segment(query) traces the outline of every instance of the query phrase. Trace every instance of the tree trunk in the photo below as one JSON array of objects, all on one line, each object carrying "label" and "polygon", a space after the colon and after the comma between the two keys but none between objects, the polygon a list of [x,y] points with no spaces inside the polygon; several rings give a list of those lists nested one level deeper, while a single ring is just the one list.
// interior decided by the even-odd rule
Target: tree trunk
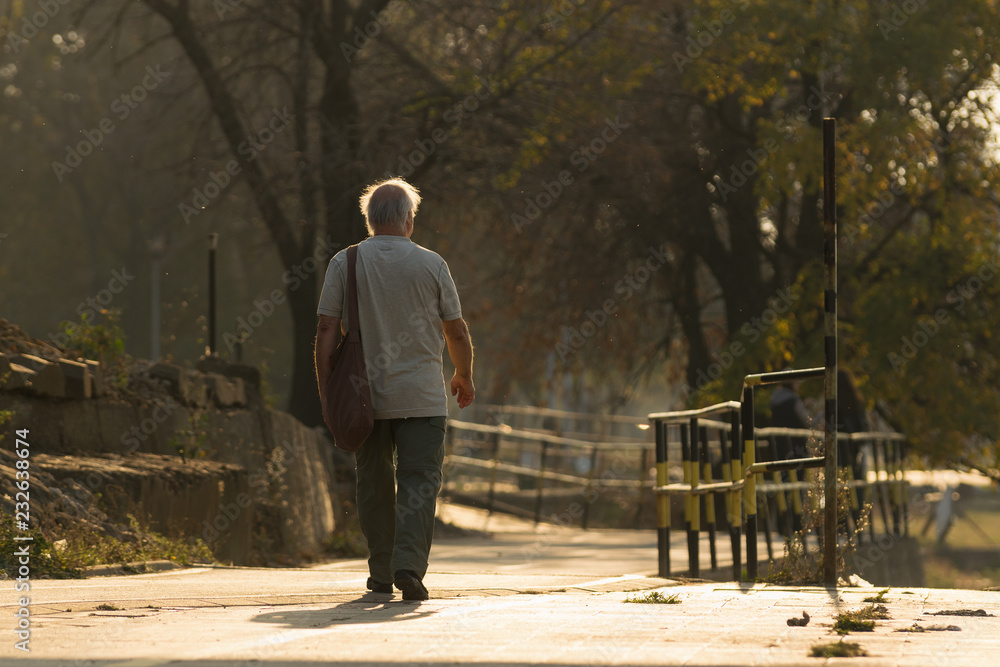
[{"label": "tree trunk", "polygon": [[292,314],[293,351],[288,411],[308,426],[316,426],[323,423],[314,368],[314,344],[317,326],[316,308],[318,301],[318,291],[315,281],[305,280],[297,290],[288,292],[288,300]]},{"label": "tree trunk", "polygon": [[697,272],[697,257],[693,255],[686,255],[681,262],[679,281],[680,285],[679,293],[675,299],[675,304],[685,337],[688,343],[688,357],[686,369],[687,384],[690,389],[684,393],[686,399],[696,396],[695,391],[701,389],[698,385],[699,379],[707,374],[711,359],[701,322],[702,309],[698,297]]}]

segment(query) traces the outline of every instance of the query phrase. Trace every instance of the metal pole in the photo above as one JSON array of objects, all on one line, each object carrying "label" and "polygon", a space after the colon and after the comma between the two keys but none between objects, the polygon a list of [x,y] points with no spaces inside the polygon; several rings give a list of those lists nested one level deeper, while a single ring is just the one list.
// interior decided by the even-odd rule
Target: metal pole
[{"label": "metal pole", "polygon": [[[734,581],[740,581],[742,572],[742,554],[741,543],[742,509],[741,495],[739,491],[733,491],[731,501],[731,511],[730,518]],[[731,477],[733,481],[744,479],[740,450],[741,442],[741,415],[739,410],[732,410],[730,417],[731,421],[730,442],[730,455]]]},{"label": "metal pole", "polygon": [[[700,576],[700,555],[701,507],[704,503],[704,497],[691,494],[691,528],[689,533],[690,557],[690,576],[695,577]],[[688,448],[688,454],[690,477],[690,486],[692,491],[696,490],[699,484],[698,440],[699,430],[697,416],[689,419],[688,432],[689,441]]]},{"label": "metal pole", "polygon": [[[718,567],[717,559],[715,493],[704,494],[704,510],[703,514],[709,539],[711,571],[715,571]],[[709,446],[708,431],[706,427],[699,427],[699,438],[701,445],[699,452],[703,479],[709,483],[713,483]],[[725,448],[724,438],[719,438],[722,442],[722,448]]]},{"label": "metal pole", "polygon": [[209,263],[208,263],[209,285],[208,330],[207,356],[216,356],[216,251],[219,237],[218,233],[211,233],[208,235],[209,247]]},{"label": "metal pole", "polygon": [[832,118],[823,118],[824,214],[824,256],[825,270],[824,317],[825,347],[825,429],[824,447],[825,451],[824,526],[824,584],[829,587],[835,587],[837,583],[837,532],[838,524],[837,491],[837,323],[837,244],[835,151],[836,143],[836,120]]},{"label": "metal pole", "polygon": [[[663,493],[656,493],[657,511],[658,572],[660,577],[670,577],[670,495]],[[667,468],[668,462],[668,433],[669,425],[665,422],[654,420],[656,451],[656,484],[661,487],[667,485],[669,480]]]},{"label": "metal pole", "polygon": [[[744,511],[746,519],[746,546],[747,580],[754,582],[758,573],[757,538],[756,474],[750,474],[745,477],[744,486]],[[754,386],[744,386],[741,409],[743,444],[743,471],[755,463],[756,453],[756,438],[754,428]]]}]

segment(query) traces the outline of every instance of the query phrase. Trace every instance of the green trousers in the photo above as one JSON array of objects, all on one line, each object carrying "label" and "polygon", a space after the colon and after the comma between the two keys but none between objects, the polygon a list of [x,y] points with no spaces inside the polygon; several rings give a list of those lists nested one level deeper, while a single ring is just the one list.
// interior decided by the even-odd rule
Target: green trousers
[{"label": "green trousers", "polygon": [[436,499],[441,487],[446,417],[441,416],[375,420],[372,433],[356,453],[357,485],[357,502],[360,525],[368,543],[370,576],[379,583],[392,583],[397,570],[410,570],[422,579],[426,572],[433,534]]}]

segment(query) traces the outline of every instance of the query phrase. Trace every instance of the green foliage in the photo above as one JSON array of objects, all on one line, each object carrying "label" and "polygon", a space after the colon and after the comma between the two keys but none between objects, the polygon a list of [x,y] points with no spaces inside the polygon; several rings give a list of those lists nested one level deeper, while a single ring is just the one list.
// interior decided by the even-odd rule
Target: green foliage
[{"label": "green foliage", "polygon": [[90,314],[85,313],[81,314],[79,323],[64,321],[60,324],[60,329],[67,339],[62,348],[67,354],[73,357],[98,361],[108,375],[107,381],[119,388],[127,386],[129,358],[125,353],[125,334],[120,324],[121,314],[120,309],[103,309],[99,311],[100,321]]},{"label": "green foliage", "polygon": [[188,419],[189,427],[185,429],[178,429],[168,440],[169,445],[181,458],[185,463],[188,458],[194,459],[207,457],[211,454],[203,447],[207,437],[208,414],[199,409],[194,409]]},{"label": "green foliage", "polygon": [[[901,23],[896,4],[852,1],[837,3],[750,0],[720,37],[684,69],[684,83],[706,110],[735,115],[753,130],[755,148],[773,147],[750,181],[757,213],[754,233],[766,250],[759,258],[777,278],[772,284],[802,285],[803,299],[752,342],[737,336],[742,320],[726,322],[730,342],[739,339],[749,350],[698,402],[732,398],[744,373],[823,365],[821,221],[817,207],[822,191],[820,116],[837,118],[839,250],[839,335],[841,363],[854,372],[869,407],[910,437],[916,449],[938,462],[959,459],[986,469],[1000,459],[1000,426],[995,418],[1000,402],[1000,364],[994,339],[1000,320],[1000,237],[995,222],[1000,206],[995,185],[1000,179],[995,151],[997,65],[994,56],[1000,43],[1000,9],[988,0],[922,4]],[[693,36],[730,4],[719,0],[695,1],[685,31]],[[830,95],[820,107],[809,103],[809,90]],[[750,303],[740,304],[747,317],[759,315]],[[725,293],[727,277],[720,270],[714,274]],[[734,212],[729,208],[725,217],[732,234]]]},{"label": "green foliage", "polygon": [[79,324],[67,320],[60,324],[60,330],[67,336],[68,341],[63,347],[65,351],[78,357],[100,361],[104,365],[109,365],[124,354],[124,333],[119,324],[121,313],[119,309],[102,309],[99,314],[103,322],[98,324],[94,317],[86,313],[81,315]]},{"label": "green foliage", "polygon": [[[80,578],[84,567],[103,564],[118,565],[155,560],[169,560],[185,565],[197,562],[215,562],[211,552],[200,539],[169,538],[144,529],[135,518],[130,516],[130,524],[137,539],[132,542],[102,535],[84,527],[74,526],[63,529],[57,539],[51,539],[37,529],[15,532],[10,521],[0,522],[0,567],[12,578],[17,577],[18,558],[13,555],[15,549],[29,545],[31,578]],[[32,541],[15,541],[14,536],[31,537]]]},{"label": "green foliage", "polygon": [[658,591],[653,591],[643,595],[627,595],[623,602],[630,603],[653,604],[680,604],[681,600],[678,594],[665,595]]},{"label": "green foliage", "polygon": [[856,611],[842,613],[837,615],[833,629],[839,634],[844,635],[850,632],[870,632],[874,630],[876,620],[889,618],[886,607],[880,604],[871,604]]},{"label": "green foliage", "polygon": [[[383,39],[373,39],[346,61],[330,58],[370,16],[359,3],[347,3],[316,33],[313,17],[329,15],[323,2],[279,3],[248,0],[222,18],[207,4],[191,3],[157,17],[164,3],[147,3],[146,19],[124,21],[130,2],[120,0],[80,18],[61,12],[19,53],[0,54],[5,105],[0,112],[0,138],[14,167],[0,281],[23,275],[55,276],[25,283],[0,305],[47,331],[50,306],[70,311],[81,296],[73,289],[162,234],[154,254],[172,257],[163,300],[165,352],[187,359],[201,352],[197,333],[205,304],[201,261],[189,261],[209,227],[224,234],[223,285],[240,285],[221,300],[220,324],[248,316],[256,296],[280,287],[282,272],[309,256],[321,228],[343,244],[357,240],[359,187],[391,170],[418,180],[427,197],[428,226],[418,221],[416,240],[444,253],[461,285],[479,349],[492,360],[481,393],[575,406],[621,404],[642,392],[642,379],[655,377],[666,386],[658,402],[670,401],[686,365],[689,385],[734,343],[743,346],[721,379],[691,400],[733,399],[744,373],[822,364],[821,119],[836,117],[840,231],[840,354],[872,408],[935,460],[965,459],[976,465],[1000,469],[1000,381],[994,333],[1000,329],[1000,281],[988,278],[969,298],[955,292],[996,262],[998,201],[994,95],[1000,19],[994,0],[917,3],[903,16],[896,1],[726,0],[587,2],[445,0],[431,13],[397,2]],[[77,146],[83,119],[106,116],[109,102],[144,79],[145,62],[165,62],[181,53],[206,53],[210,72],[178,67],[167,84],[177,92],[215,81],[207,96],[150,95],[140,112],[115,122],[115,151],[94,151],[81,170],[53,179],[51,146]],[[305,123],[268,147],[267,159],[244,171],[189,224],[153,215],[146,203],[165,193],[185,203],[267,118],[284,104]],[[299,398],[315,385],[301,316],[294,337],[275,320],[253,332],[254,346],[273,345],[283,370],[270,378],[281,393],[293,377]],[[801,285],[801,301],[762,330],[743,335],[742,327],[765,312],[776,292]],[[93,65],[95,52],[122,39],[149,56],[114,68]],[[640,289],[615,289],[641,266],[650,248],[662,248],[670,257]],[[61,244],[8,252],[19,234],[56,236]],[[114,302],[138,319],[146,296],[132,286]],[[911,354],[907,346],[942,310],[950,319]],[[26,2],[0,17],[0,39],[17,30]],[[289,300],[313,307],[314,279],[288,291]],[[339,188],[326,188],[334,164],[355,164]],[[618,118],[629,126],[611,143],[602,138],[607,120]],[[750,155],[764,150],[738,185],[726,184]],[[566,339],[585,325],[594,331],[564,355]],[[515,229],[510,218],[533,208],[529,225]],[[193,30],[174,31],[170,19],[183,17]],[[580,162],[581,150],[597,145],[601,152]]]},{"label": "green foliage", "polygon": [[874,603],[880,603],[884,601],[885,596],[888,592],[890,588],[886,588],[882,590],[876,595],[864,598],[863,602]]},{"label": "green foliage", "polygon": [[[15,531],[11,517],[5,517],[0,524],[0,568],[11,578],[18,577],[19,555],[15,555],[15,551],[28,547],[30,575],[33,578],[78,578],[82,576],[79,563],[68,557],[64,550],[57,548],[38,528],[32,528],[27,531]],[[22,538],[28,537],[32,540],[15,540],[15,537]]]}]

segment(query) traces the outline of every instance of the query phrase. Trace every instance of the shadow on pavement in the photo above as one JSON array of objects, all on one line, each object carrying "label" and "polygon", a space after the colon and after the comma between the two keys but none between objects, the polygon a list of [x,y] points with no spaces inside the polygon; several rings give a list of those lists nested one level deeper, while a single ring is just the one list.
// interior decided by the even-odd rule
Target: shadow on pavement
[{"label": "shadow on pavement", "polygon": [[433,615],[435,611],[428,609],[420,611],[420,601],[407,601],[386,594],[366,593],[358,598],[326,609],[297,609],[293,607],[270,612],[253,617],[254,622],[278,624],[288,628],[322,628],[345,624],[377,623],[412,620]]}]

